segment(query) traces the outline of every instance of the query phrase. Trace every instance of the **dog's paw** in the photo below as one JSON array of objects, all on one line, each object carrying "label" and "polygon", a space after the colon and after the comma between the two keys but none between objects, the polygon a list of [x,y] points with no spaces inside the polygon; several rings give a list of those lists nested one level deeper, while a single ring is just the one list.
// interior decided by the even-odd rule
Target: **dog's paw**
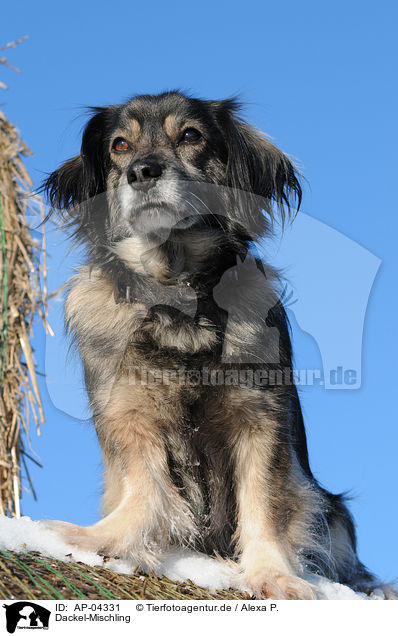
[{"label": "dog's paw", "polygon": [[38,523],[43,527],[56,533],[59,538],[72,547],[88,552],[95,553],[107,560],[115,558],[126,558],[138,565],[149,569],[153,569],[159,564],[161,556],[161,552],[155,549],[154,545],[149,546],[144,544],[141,535],[131,531],[127,534],[118,534],[117,528],[111,527],[106,527],[101,521],[91,526],[86,527],[63,521],[49,521],[45,520]]},{"label": "dog's paw", "polygon": [[62,521],[46,521],[40,521],[40,525],[46,529],[53,531],[66,543],[85,551],[94,552],[109,556],[116,556],[114,547],[108,537],[102,535],[95,531],[94,526],[86,527],[71,523]]},{"label": "dog's paw", "polygon": [[307,582],[299,577],[291,575],[274,573],[260,572],[245,577],[247,584],[251,592],[256,598],[261,599],[271,598],[278,600],[315,600],[316,596],[313,587]]}]

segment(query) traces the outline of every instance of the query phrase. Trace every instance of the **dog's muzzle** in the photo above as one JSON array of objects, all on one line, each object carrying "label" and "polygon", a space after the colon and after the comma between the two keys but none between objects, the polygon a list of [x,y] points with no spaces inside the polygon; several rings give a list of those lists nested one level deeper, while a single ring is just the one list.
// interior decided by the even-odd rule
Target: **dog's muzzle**
[{"label": "dog's muzzle", "polygon": [[127,181],[133,188],[141,190],[147,190],[156,185],[157,181],[163,174],[163,169],[159,162],[147,160],[138,160],[131,165],[127,173]]}]

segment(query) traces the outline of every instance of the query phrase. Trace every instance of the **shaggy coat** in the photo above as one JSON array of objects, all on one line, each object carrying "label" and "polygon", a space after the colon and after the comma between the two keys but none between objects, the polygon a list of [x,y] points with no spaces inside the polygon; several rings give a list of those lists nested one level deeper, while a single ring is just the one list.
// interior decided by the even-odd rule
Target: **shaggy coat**
[{"label": "shaggy coat", "polygon": [[256,256],[255,242],[270,233],[275,215],[286,216],[302,199],[298,174],[291,160],[241,118],[235,100],[203,101],[172,92],[154,96],[139,96],[122,105],[95,109],[84,131],[81,152],[50,175],[45,185],[53,210],[60,210],[67,226],[72,225],[75,238],[86,245],[87,261],[70,283],[66,304],[66,321],[84,363],[86,385],[105,466],[104,517],[90,528],[57,522],[57,530],[75,544],[104,553],[135,558],[138,563],[155,566],[170,546],[186,546],[235,561],[242,579],[258,598],[314,598],[312,587],[302,576],[311,571],[363,590],[377,585],[357,558],[354,525],[341,495],[333,495],[319,486],[310,469],[300,401],[293,381],[291,341],[277,273]]}]

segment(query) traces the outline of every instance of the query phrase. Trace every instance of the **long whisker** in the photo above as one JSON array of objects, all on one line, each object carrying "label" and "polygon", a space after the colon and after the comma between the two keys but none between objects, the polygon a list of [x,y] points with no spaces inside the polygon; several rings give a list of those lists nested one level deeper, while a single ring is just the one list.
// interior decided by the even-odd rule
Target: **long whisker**
[{"label": "long whisker", "polygon": [[[198,215],[203,217],[203,215],[201,215],[199,210],[198,210],[194,204],[187,199],[183,198],[184,202],[191,206]],[[205,222],[206,224],[206,219]]]},{"label": "long whisker", "polygon": [[[225,229],[215,213],[209,208],[201,198],[194,194],[194,193],[190,192],[189,194],[193,196],[209,211],[210,215],[216,219],[216,220],[223,232],[225,232]],[[199,210],[189,201],[189,200],[185,199],[183,200],[190,205],[195,209],[198,214],[200,214]]]}]

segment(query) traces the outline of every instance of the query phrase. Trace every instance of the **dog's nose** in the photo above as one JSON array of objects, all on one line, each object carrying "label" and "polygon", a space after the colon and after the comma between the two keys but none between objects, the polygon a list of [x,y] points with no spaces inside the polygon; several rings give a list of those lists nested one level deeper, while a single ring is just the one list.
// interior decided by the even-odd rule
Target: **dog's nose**
[{"label": "dog's nose", "polygon": [[162,168],[160,164],[153,161],[141,160],[133,163],[129,169],[127,176],[128,183],[134,187],[149,186],[151,181],[154,186],[154,181],[162,176]]}]

